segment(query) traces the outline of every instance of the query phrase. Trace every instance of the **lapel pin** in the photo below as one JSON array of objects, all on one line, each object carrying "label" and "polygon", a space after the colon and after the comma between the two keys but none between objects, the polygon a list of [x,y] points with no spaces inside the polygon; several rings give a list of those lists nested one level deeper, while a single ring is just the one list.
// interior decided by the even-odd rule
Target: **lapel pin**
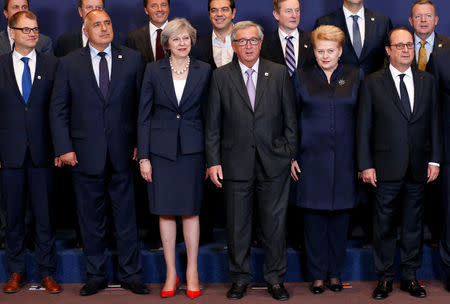
[{"label": "lapel pin", "polygon": [[122,59],[124,57],[122,55],[118,55],[118,59]]},{"label": "lapel pin", "polygon": [[269,76],[269,74],[270,73],[266,72],[265,71],[264,76],[268,77],[266,76]]},{"label": "lapel pin", "polygon": [[37,77],[38,80],[41,80],[42,78],[39,74]]},{"label": "lapel pin", "polygon": [[439,48],[442,48],[443,45],[440,43],[438,45]]},{"label": "lapel pin", "polygon": [[305,43],[304,48],[308,48],[308,45],[306,44]]},{"label": "lapel pin", "polygon": [[340,79],[339,81],[338,79],[338,83],[340,86],[344,86],[346,83],[346,81],[344,79]]},{"label": "lapel pin", "polygon": [[372,22],[376,20],[375,19],[373,16],[371,19]]}]

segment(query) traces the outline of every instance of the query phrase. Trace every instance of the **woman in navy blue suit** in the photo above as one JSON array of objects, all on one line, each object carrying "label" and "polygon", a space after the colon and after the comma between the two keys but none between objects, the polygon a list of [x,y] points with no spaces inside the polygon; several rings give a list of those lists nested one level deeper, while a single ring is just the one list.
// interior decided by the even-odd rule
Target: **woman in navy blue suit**
[{"label": "woman in navy blue suit", "polygon": [[174,294],[178,280],[175,264],[176,216],[182,216],[183,230],[187,253],[187,295],[192,298],[201,295],[197,269],[197,262],[199,239],[199,215],[203,191],[203,181],[205,176],[203,119],[207,101],[211,69],[208,64],[190,58],[189,53],[196,38],[196,31],[185,18],[177,18],[168,23],[161,35],[161,43],[169,57],[147,65],[142,86],[138,120],[138,153],[141,175],[148,183],[148,193],[151,212],[160,216],[160,230],[167,270],[165,283],[160,293],[162,297],[170,297]]},{"label": "woman in navy blue suit", "polygon": [[308,272],[312,280],[311,291],[317,295],[325,290],[324,282],[328,280],[330,289],[337,292],[342,290],[342,284],[340,279],[341,271],[345,261],[346,243],[350,209],[355,206],[355,183],[356,175],[354,166],[355,158],[354,154],[355,108],[361,76],[359,69],[339,64],[345,38],[345,34],[336,26],[321,26],[312,32],[312,42],[316,59],[316,65],[300,70],[296,90],[298,98],[298,120],[300,144],[298,159],[292,162],[291,174],[296,183],[295,203],[304,209],[304,230]]}]

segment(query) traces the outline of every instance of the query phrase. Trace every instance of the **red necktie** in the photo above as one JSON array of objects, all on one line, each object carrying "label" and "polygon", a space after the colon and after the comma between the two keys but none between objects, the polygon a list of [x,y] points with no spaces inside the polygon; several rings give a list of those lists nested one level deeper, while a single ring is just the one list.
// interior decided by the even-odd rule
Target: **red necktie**
[{"label": "red necktie", "polygon": [[156,54],[155,62],[156,61],[164,58],[164,52],[161,43],[161,35],[162,29],[157,29],[157,34],[155,46]]}]

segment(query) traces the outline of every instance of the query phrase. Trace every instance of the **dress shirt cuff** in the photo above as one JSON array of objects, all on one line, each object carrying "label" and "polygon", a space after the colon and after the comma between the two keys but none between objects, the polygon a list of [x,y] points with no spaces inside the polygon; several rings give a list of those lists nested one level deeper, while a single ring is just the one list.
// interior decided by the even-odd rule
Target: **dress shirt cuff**
[{"label": "dress shirt cuff", "polygon": [[429,162],[428,165],[430,165],[440,167],[440,164],[438,163],[433,162]]}]

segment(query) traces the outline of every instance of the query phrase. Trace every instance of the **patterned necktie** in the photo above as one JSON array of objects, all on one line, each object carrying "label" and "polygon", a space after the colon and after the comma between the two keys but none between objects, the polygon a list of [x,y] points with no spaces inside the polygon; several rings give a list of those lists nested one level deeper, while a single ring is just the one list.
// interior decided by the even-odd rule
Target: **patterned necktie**
[{"label": "patterned necktie", "polygon": [[31,92],[32,83],[31,80],[31,74],[30,69],[28,63],[30,58],[26,57],[22,57],[21,59],[24,63],[24,67],[22,77],[22,93],[25,103],[27,103]]},{"label": "patterned necktie", "polygon": [[408,92],[406,86],[404,82],[404,78],[406,74],[401,74],[399,75],[400,79],[400,97],[402,105],[403,106],[405,111],[406,111],[408,120],[410,119],[411,115],[411,106],[409,97]]},{"label": "patterned necktie", "polygon": [[157,29],[157,35],[155,45],[155,52],[156,50],[155,58],[156,56],[155,61],[165,58],[164,57],[164,52],[161,43],[161,35],[162,29]]},{"label": "patterned necktie", "polygon": [[426,50],[425,45],[427,42],[428,41],[423,41],[420,41],[421,46],[419,50],[418,65],[419,70],[425,71],[427,63],[427,54]]},{"label": "patterned necktie", "polygon": [[360,31],[358,23],[358,20],[359,16],[357,15],[351,15],[351,16],[353,19],[353,47],[355,51],[358,58],[360,57],[362,49],[362,44]]},{"label": "patterned necktie", "polygon": [[253,69],[249,69],[245,72],[247,75],[247,80],[246,84],[247,90],[252,108],[254,111],[255,105],[255,100],[256,90],[255,85],[252,78],[252,75],[255,71]]},{"label": "patterned necktie", "polygon": [[294,46],[292,42],[293,36],[286,36],[285,39],[286,39],[286,43],[285,58],[289,73],[290,77],[291,75],[291,78],[294,73],[296,68],[296,64],[295,55]]},{"label": "patterned necktie", "polygon": [[104,52],[99,52],[98,54],[101,58],[99,65],[99,86],[102,93],[105,99],[106,99],[108,93],[110,81],[109,83],[109,75],[108,66],[106,58],[105,59],[106,53]]}]

